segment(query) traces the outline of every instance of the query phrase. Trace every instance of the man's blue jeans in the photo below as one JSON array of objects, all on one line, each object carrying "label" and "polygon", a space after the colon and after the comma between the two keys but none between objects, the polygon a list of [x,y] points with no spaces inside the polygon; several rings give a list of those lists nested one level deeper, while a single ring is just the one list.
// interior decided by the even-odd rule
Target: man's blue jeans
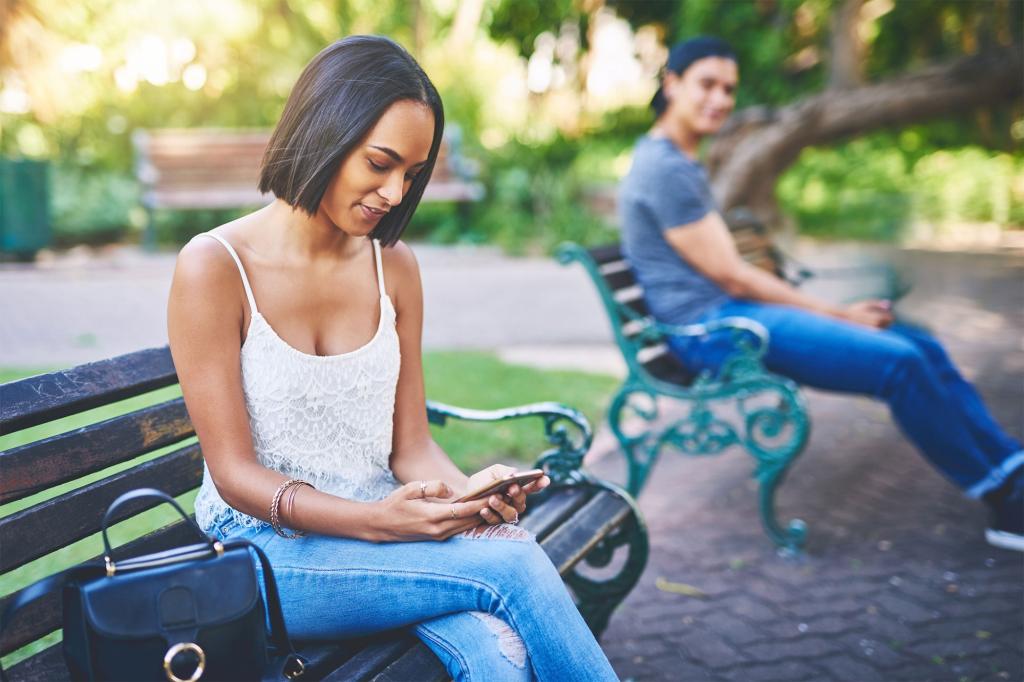
[{"label": "man's blue jeans", "polygon": [[617,680],[614,671],[573,602],[554,565],[530,533],[516,526],[493,526],[477,536],[461,534],[444,541],[375,543],[347,538],[312,535],[292,540],[280,537],[268,526],[246,529],[229,517],[207,530],[222,539],[239,536],[261,547],[272,563],[289,635],[295,639],[325,640],[363,635],[407,626],[442,660],[453,680],[522,681],[534,680],[595,681]]},{"label": "man's blue jeans", "polygon": [[[886,330],[876,330],[793,307],[736,300],[732,300],[701,316],[697,323],[739,315],[760,322],[771,334],[765,363],[769,370],[805,385],[821,389],[874,396],[887,402],[897,424],[933,465],[973,498],[998,487],[1012,471],[1024,464],[1024,453],[1019,442],[1007,435],[993,419],[974,387],[962,377],[939,342],[926,332],[897,324]],[[690,369],[717,369],[731,347],[726,334],[720,333],[701,339],[672,338],[669,345]]]}]

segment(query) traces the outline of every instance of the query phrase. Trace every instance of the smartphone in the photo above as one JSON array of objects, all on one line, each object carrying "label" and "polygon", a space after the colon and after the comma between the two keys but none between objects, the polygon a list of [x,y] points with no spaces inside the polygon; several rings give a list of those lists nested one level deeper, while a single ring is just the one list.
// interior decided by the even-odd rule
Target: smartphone
[{"label": "smartphone", "polygon": [[529,471],[516,472],[503,478],[492,481],[481,487],[476,490],[470,492],[458,499],[454,502],[465,502],[482,499],[490,495],[503,493],[514,484],[524,485],[537,480],[546,474],[542,469],[527,470]]}]

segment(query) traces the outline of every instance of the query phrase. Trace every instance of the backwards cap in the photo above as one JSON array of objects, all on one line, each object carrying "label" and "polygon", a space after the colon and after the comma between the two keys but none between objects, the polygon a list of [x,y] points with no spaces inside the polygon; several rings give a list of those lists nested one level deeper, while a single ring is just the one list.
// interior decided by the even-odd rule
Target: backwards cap
[{"label": "backwards cap", "polygon": [[[708,36],[700,36],[676,44],[671,48],[665,69],[681,75],[696,61],[709,57],[722,57],[737,61],[737,55],[729,43],[719,38]],[[660,85],[651,102],[651,106],[659,117],[663,113],[668,103],[663,93],[663,89]]]}]

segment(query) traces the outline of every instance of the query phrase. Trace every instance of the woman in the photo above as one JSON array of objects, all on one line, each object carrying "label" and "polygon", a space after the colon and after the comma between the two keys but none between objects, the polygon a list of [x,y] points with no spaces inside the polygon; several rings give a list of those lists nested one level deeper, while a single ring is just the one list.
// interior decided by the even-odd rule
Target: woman
[{"label": "woman", "polygon": [[[938,341],[921,331],[895,324],[887,301],[868,300],[842,308],[799,291],[781,279],[743,261],[712,198],[705,171],[696,159],[700,141],[719,130],[734,107],[739,75],[734,51],[722,40],[703,36],[678,44],[671,51],[661,87],[652,102],[657,118],[651,131],[636,144],[632,167],[619,192],[624,249],[644,289],[651,312],[663,322],[680,325],[733,316],[752,318],[766,327],[771,339],[764,363],[773,371],[816,388],[873,395],[887,402],[897,423],[933,465],[973,498],[983,498],[992,510],[992,523],[985,536],[992,545],[1024,551],[1024,450],[996,424],[973,387],[963,379]],[[670,347],[689,367],[714,370],[729,351],[721,334],[706,341],[670,338]]]},{"label": "woman", "polygon": [[525,508],[525,496],[547,485],[547,478],[477,502],[453,503],[454,498],[512,470],[498,465],[466,478],[431,438],[426,419],[421,360],[422,292],[416,260],[399,238],[419,202],[437,157],[444,122],[441,101],[429,79],[406,51],[386,37],[353,36],[327,47],[306,66],[287,102],[263,160],[259,188],[276,196],[272,204],[192,240],[179,254],[167,310],[170,345],[184,396],[205,457],[204,479],[195,503],[197,522],[218,537],[241,536],[261,546],[272,559],[289,630],[296,638],[331,639],[410,625],[457,679],[616,679],[610,665],[576,609],[555,568],[530,535],[514,525]]}]

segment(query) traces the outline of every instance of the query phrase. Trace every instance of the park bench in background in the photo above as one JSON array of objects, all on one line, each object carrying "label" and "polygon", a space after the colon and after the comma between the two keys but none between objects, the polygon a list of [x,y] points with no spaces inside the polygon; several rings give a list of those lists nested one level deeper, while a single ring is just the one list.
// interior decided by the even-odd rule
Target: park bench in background
[{"label": "park bench in background", "polygon": [[[202,477],[202,456],[182,398],[178,397],[94,424],[0,451],[0,505],[39,495],[27,507],[0,518],[0,573],[5,574],[97,532],[103,511],[117,495],[138,487],[157,487],[177,497],[198,487]],[[521,525],[531,530],[565,579],[590,627],[599,635],[614,609],[635,585],[646,562],[648,549],[646,529],[632,498],[614,486],[592,478],[578,468],[593,436],[585,418],[574,410],[551,402],[497,411],[465,410],[428,402],[429,421],[442,426],[450,418],[489,422],[528,417],[539,417],[551,448],[538,459],[555,483],[533,499]],[[178,383],[168,347],[141,351],[61,371],[0,385],[0,433],[9,434]],[[386,680],[445,680],[444,667],[427,648],[403,631],[359,639],[305,644],[299,648],[310,664],[305,679]],[[21,611],[0,642],[2,656],[61,627],[60,596],[52,593]],[[58,645],[51,646],[14,665],[9,672],[11,680],[64,680],[68,677]],[[128,543],[116,551],[121,557],[153,552],[193,540],[180,520]],[[68,483],[126,462],[120,469],[67,491]],[[121,513],[116,521],[138,514],[156,503],[151,501]],[[10,593],[0,600],[1,613],[11,599]]]},{"label": "park bench in background", "polygon": [[[784,530],[775,519],[774,495],[788,468],[805,446],[810,424],[801,395],[792,381],[768,372],[760,361],[768,338],[760,324],[744,318],[729,318],[708,324],[674,327],[657,323],[649,313],[641,289],[618,244],[586,249],[572,243],[560,246],[557,257],[564,264],[580,262],[598,290],[627,369],[627,376],[614,396],[607,411],[608,423],[619,443],[628,465],[627,490],[638,496],[663,448],[671,447],[686,455],[715,455],[733,445],[743,446],[756,461],[755,476],[760,483],[759,504],[762,523],[770,539],[786,551],[798,551],[805,538],[805,524],[795,519]],[[731,335],[735,349],[718,374],[690,372],[668,349],[666,335],[699,337],[711,333]],[[658,397],[680,400],[690,405],[685,417],[667,423],[659,417]]]},{"label": "park bench in background", "polygon": [[[805,447],[810,423],[798,387],[791,381],[767,371],[761,361],[768,339],[760,324],[740,317],[707,324],[676,327],[656,322],[647,309],[642,290],[617,243],[587,250],[572,243],[559,247],[558,258],[564,265],[576,261],[583,265],[599,293],[627,367],[627,377],[611,401],[606,415],[628,463],[628,492],[638,496],[663,448],[671,447],[687,455],[714,455],[735,444],[745,448],[756,461],[754,476],[759,482],[759,509],[766,534],[784,551],[798,551],[805,539],[806,525],[795,519],[784,529],[775,518],[774,495],[791,464]],[[752,213],[742,208],[732,211],[725,217],[742,258],[798,286],[813,278],[841,278],[852,282],[858,298],[871,297],[897,299],[910,289],[894,269],[882,263],[814,270],[788,257],[778,246],[771,232]],[[717,375],[690,372],[670,351],[665,340],[668,335],[700,337],[710,333],[731,335],[735,350]],[[686,417],[669,423],[659,420],[658,396],[685,402],[691,406]]]},{"label": "park bench in background", "polygon": [[[142,204],[148,213],[144,241],[149,247],[155,243],[155,211],[162,209],[202,209],[254,207],[269,203],[272,197],[258,192],[259,165],[271,134],[269,130],[194,129],[153,129],[136,131],[132,138],[135,151],[137,177],[143,189]],[[480,200],[484,194],[482,185],[472,179],[471,164],[460,155],[459,133],[456,127],[448,126],[431,179],[424,192],[423,201],[447,201],[463,204]]]}]

